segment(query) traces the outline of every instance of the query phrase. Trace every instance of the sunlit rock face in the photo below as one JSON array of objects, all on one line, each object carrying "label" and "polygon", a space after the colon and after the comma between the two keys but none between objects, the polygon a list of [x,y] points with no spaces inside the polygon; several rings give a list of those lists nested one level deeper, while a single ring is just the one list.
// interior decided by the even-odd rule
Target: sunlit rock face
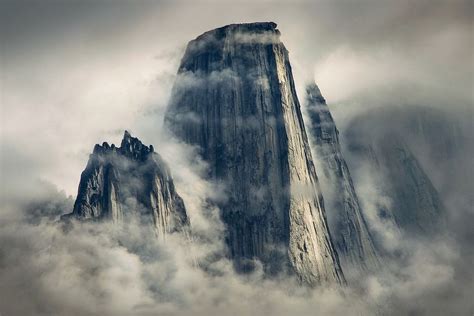
[{"label": "sunlit rock face", "polygon": [[227,228],[226,240],[229,252],[239,270],[252,270],[255,258],[261,262],[267,275],[286,273],[296,274],[302,282],[309,284],[340,283],[344,279],[328,228],[321,196],[297,97],[287,50],[279,40],[280,34],[275,23],[232,24],[205,33],[189,43],[181,63],[165,120],[166,125],[179,139],[200,149],[200,155],[209,164],[208,177],[223,186],[225,194],[215,202],[220,208],[222,218]]},{"label": "sunlit rock face", "polygon": [[358,197],[355,191],[352,178],[342,153],[339,138],[339,132],[324,98],[317,85],[313,83],[306,87],[306,106],[310,120],[308,128],[311,134],[313,143],[312,145],[313,155],[317,169],[325,202],[325,206],[329,225],[342,267],[347,277],[349,277],[349,272],[353,270],[354,274],[376,270],[380,266],[379,259],[366,220],[362,211]]},{"label": "sunlit rock face", "polygon": [[128,217],[134,216],[146,224],[152,224],[159,236],[179,230],[188,224],[188,219],[183,201],[176,191],[169,169],[158,153],[154,152],[153,146],[145,146],[138,139],[133,137],[126,130],[120,147],[110,146],[106,143],[102,145],[95,145],[94,150],[89,159],[86,169],[82,173],[78,193],[73,212],[65,217],[86,220],[109,220],[115,222],[127,221]]}]

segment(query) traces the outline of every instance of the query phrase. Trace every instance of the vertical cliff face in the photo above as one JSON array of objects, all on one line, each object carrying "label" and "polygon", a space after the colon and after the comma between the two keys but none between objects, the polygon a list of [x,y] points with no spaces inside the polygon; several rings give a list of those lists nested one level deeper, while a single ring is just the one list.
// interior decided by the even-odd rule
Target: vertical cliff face
[{"label": "vertical cliff face", "polygon": [[340,257],[342,266],[346,274],[351,270],[370,270],[378,267],[379,263],[374,244],[361,208],[359,200],[355,191],[351,175],[341,151],[339,140],[339,133],[325,100],[316,84],[312,84],[307,87],[306,103],[311,125],[309,129],[312,136],[314,160],[319,174],[328,217],[328,221],[336,248]]},{"label": "vertical cliff face", "polygon": [[290,267],[289,271],[295,272],[303,282],[311,284],[341,282],[343,277],[328,228],[321,196],[296,93],[287,51],[279,39],[280,34],[274,23],[251,23],[225,26],[205,33],[189,43],[181,63],[165,122],[174,134],[183,141],[198,146],[202,158],[209,163],[209,178],[223,185],[226,193],[217,203],[221,210],[223,220],[227,227],[227,242],[230,254],[239,269],[246,269],[247,263],[257,258],[263,263],[265,271],[270,274],[277,274]]},{"label": "vertical cliff face", "polygon": [[86,169],[82,172],[77,198],[74,205],[73,213],[66,216],[85,220],[89,219],[102,220],[111,220],[115,222],[123,221],[129,216],[138,216],[142,222],[152,224],[161,236],[179,229],[188,224],[188,219],[183,201],[177,193],[169,170],[165,163],[152,147],[143,145],[138,139],[126,132],[119,148],[104,142],[102,146],[96,145],[93,152],[90,156]]}]

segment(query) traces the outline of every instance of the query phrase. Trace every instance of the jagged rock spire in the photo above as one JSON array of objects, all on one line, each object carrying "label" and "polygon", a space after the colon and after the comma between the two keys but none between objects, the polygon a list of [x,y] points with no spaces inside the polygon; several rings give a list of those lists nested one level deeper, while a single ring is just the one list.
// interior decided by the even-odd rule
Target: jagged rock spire
[{"label": "jagged rock spire", "polygon": [[95,145],[94,150],[89,159],[86,169],[82,172],[77,198],[75,202],[73,213],[66,216],[68,218],[104,220],[108,219],[117,222],[123,221],[127,216],[136,216],[154,226],[158,233],[162,235],[178,230],[189,224],[188,219],[183,201],[176,191],[169,169],[166,164],[158,154],[154,152],[153,147],[144,145],[138,138],[132,137],[130,133],[125,131],[123,139],[119,148],[105,142],[101,145]]},{"label": "jagged rock spire", "polygon": [[360,272],[374,270],[379,267],[379,259],[353,184],[352,178],[342,153],[339,138],[339,132],[324,98],[321,93],[319,88],[314,82],[306,87],[306,103],[310,121],[309,128],[313,143],[313,154],[319,175],[328,217],[329,226],[344,270],[347,277],[354,272],[354,276]]}]

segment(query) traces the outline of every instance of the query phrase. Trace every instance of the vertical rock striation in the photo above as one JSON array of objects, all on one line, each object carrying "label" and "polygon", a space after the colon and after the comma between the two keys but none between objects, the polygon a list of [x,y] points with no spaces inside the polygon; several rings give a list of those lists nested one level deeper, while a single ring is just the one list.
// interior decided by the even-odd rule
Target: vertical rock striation
[{"label": "vertical rock striation", "polygon": [[272,275],[288,271],[297,275],[302,282],[310,284],[339,283],[344,279],[331,239],[305,130],[288,57],[288,52],[279,39],[280,34],[275,23],[232,24],[205,33],[189,43],[179,69],[165,121],[170,130],[181,140],[200,148],[200,155],[209,165],[209,178],[223,185],[226,195],[216,202],[220,208],[222,218],[227,227],[227,242],[230,254],[239,270],[251,269],[254,258],[261,261],[267,274]]},{"label": "vertical rock striation", "polygon": [[347,276],[349,271],[370,271],[379,266],[379,260],[353,184],[352,178],[342,153],[339,141],[339,133],[325,100],[316,84],[312,83],[307,88],[306,104],[311,124],[309,129],[313,140],[313,154],[319,174],[328,217],[328,221],[335,245],[341,260],[341,264]]},{"label": "vertical rock striation", "polygon": [[110,220],[116,222],[121,222],[128,216],[138,216],[142,222],[152,224],[160,236],[180,229],[188,224],[188,219],[183,201],[177,193],[169,169],[158,153],[154,152],[153,146],[145,146],[138,140],[125,131],[123,139],[119,148],[104,142],[102,146],[95,145],[94,150],[89,159],[86,169],[82,172],[78,193],[73,212],[65,217],[81,219]]}]

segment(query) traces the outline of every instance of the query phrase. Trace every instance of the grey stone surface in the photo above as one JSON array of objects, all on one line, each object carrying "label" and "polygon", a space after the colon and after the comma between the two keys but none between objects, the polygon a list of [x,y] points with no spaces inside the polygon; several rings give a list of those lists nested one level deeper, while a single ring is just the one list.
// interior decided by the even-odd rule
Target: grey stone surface
[{"label": "grey stone surface", "polygon": [[231,24],[205,33],[189,43],[181,63],[165,120],[166,125],[180,140],[199,147],[201,156],[209,165],[208,178],[224,186],[225,196],[215,202],[220,207],[222,218],[227,228],[227,243],[230,254],[239,270],[252,269],[253,259],[259,259],[268,275],[275,275],[283,272],[296,273],[302,282],[309,284],[334,283],[345,282],[329,232],[322,199],[296,92],[287,50],[280,41],[280,34],[274,23]]},{"label": "grey stone surface", "polygon": [[94,150],[89,159],[86,169],[82,173],[78,193],[73,212],[64,218],[75,218],[85,220],[108,220],[119,222],[126,220],[128,216],[137,216],[146,224],[152,224],[160,236],[179,230],[189,223],[183,201],[177,193],[169,170],[166,164],[159,155],[155,153],[152,146],[148,147],[125,131],[123,140],[118,148],[105,142],[101,145],[95,145]]},{"label": "grey stone surface", "polygon": [[310,120],[309,128],[312,138],[313,155],[319,175],[325,203],[329,226],[343,267],[347,277],[350,270],[369,271],[376,270],[381,265],[358,198],[354,188],[353,181],[347,165],[342,153],[339,138],[339,132],[324,98],[317,85],[313,83],[307,86],[306,105]]}]

